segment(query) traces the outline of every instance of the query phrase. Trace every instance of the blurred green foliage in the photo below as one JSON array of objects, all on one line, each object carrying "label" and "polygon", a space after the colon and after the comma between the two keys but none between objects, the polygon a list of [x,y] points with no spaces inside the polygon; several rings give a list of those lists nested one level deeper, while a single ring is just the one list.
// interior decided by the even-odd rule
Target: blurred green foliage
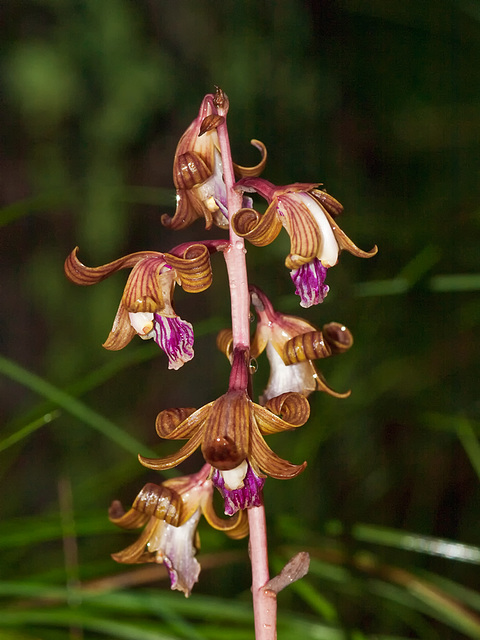
[{"label": "blurred green foliage", "polygon": [[[0,534],[0,640],[103,638],[252,638],[247,547],[202,527],[201,580],[189,601],[169,591],[163,574],[114,565],[109,556],[132,540],[109,524],[105,513],[112,498],[129,504],[143,484],[159,477],[138,465],[136,453],[171,450],[154,435],[155,415],[168,406],[200,406],[225,391],[229,364],[215,350],[215,333],[229,322],[225,274],[217,260],[213,287],[199,296],[176,295],[177,310],[196,328],[196,358],[179,372],[170,372],[154,345],[134,342],[122,353],[105,352],[100,346],[108,333],[126,280],[120,275],[88,290],[74,287],[63,278],[63,259],[77,243],[84,262],[93,266],[140,249],[168,250],[174,244],[205,235],[201,222],[179,235],[161,227],[159,214],[174,211],[171,166],[177,139],[196,114],[201,99],[217,83],[230,97],[229,124],[235,161],[245,165],[258,161],[249,139],[263,139],[270,153],[265,177],[277,183],[319,181],[346,206],[340,226],[363,249],[379,244],[379,256],[366,262],[345,255],[329,275],[330,293],[325,303],[302,314],[318,326],[333,320],[345,322],[356,336],[352,352],[320,364],[332,387],[353,390],[348,401],[322,396],[312,398],[312,419],[303,429],[270,440],[277,453],[296,462],[309,461],[304,475],[288,483],[270,480],[265,488],[273,570],[297,550],[307,548],[313,557],[310,575],[279,596],[279,638],[325,639],[480,638],[480,542],[478,521],[480,461],[479,344],[475,337],[479,322],[480,130],[480,4],[479,0],[389,3],[381,0],[247,0],[243,2],[204,0],[3,0],[2,5],[0,192],[1,331]],[[280,310],[301,315],[283,259],[289,242],[283,237],[265,249],[249,248],[247,259],[257,284],[266,290]],[[259,393],[268,373],[261,359],[255,383]]]}]

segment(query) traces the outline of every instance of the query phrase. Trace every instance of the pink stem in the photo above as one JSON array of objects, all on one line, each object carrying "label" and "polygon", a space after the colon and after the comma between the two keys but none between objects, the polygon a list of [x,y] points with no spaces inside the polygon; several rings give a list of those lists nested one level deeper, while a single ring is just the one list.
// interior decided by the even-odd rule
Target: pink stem
[{"label": "pink stem", "polygon": [[[255,624],[255,640],[276,640],[276,598],[274,593],[262,587],[269,581],[267,536],[264,505],[260,506],[248,509],[250,533],[250,551],[252,570],[252,588]],[[250,325],[249,321],[250,301],[245,254],[244,240],[235,234],[230,223],[229,248],[224,252],[230,287],[233,342],[233,349],[247,350],[247,355],[250,345]],[[223,175],[226,188],[228,215],[230,222],[235,212],[242,208],[243,195],[234,189],[235,179],[226,120],[228,109],[228,100],[225,96],[224,104],[218,104],[218,114],[224,116],[225,120],[217,128],[223,167]]]},{"label": "pink stem", "polygon": [[276,594],[271,590],[264,588],[269,579],[267,537],[264,504],[260,507],[251,507],[248,511],[248,516],[250,532],[250,557],[252,569],[252,589],[255,625],[255,640],[276,640],[276,621],[277,605]]}]

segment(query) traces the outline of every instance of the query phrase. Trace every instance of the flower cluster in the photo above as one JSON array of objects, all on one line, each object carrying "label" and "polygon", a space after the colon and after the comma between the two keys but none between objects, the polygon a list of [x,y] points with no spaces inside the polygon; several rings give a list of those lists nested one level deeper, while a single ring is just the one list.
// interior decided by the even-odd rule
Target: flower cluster
[{"label": "flower cluster", "polygon": [[[172,171],[177,203],[174,215],[163,214],[161,223],[173,230],[180,230],[203,217],[207,231],[214,226],[229,230],[229,240],[204,240],[181,244],[167,252],[138,251],[98,267],[87,267],[78,259],[76,247],[64,262],[67,278],[79,285],[94,285],[122,269],[131,268],[112,328],[103,346],[111,350],[123,349],[136,334],[143,339],[153,339],[167,355],[169,369],[178,369],[194,357],[193,325],[176,315],[172,296],[177,285],[187,293],[202,293],[212,284],[212,254],[223,254],[228,269],[232,300],[232,328],[220,332],[216,344],[232,363],[228,387],[223,395],[200,408],[169,408],[158,413],[155,430],[161,439],[187,441],[175,454],[157,458],[138,457],[143,466],[160,472],[178,466],[200,448],[205,464],[198,473],[165,481],[159,485],[147,483],[126,513],[117,500],[110,508],[110,520],[124,529],[145,527],[137,541],[113,556],[116,561],[128,563],[149,562],[163,563],[169,572],[172,589],[178,589],[189,595],[201,569],[196,558],[197,524],[202,513],[210,525],[237,539],[248,533],[246,511],[263,506],[262,492],[266,477],[291,480],[305,469],[307,462],[296,464],[280,458],[265,442],[265,436],[302,427],[310,415],[308,396],[317,389],[339,398],[346,398],[350,392],[339,393],[330,388],[313,361],[348,351],[354,341],[347,327],[333,321],[319,330],[305,320],[275,311],[268,297],[257,286],[247,284],[243,239],[262,247],[274,241],[284,226],[290,237],[290,252],[285,261],[303,308],[323,302],[329,288],[325,283],[327,269],[335,265],[343,248],[358,257],[372,257],[378,248],[363,252],[339,229],[335,218],[344,210],[338,201],[314,184],[297,183],[278,187],[259,176],[266,166],[267,152],[260,140],[250,141],[262,153],[258,165],[246,168],[231,162],[226,121],[229,100],[219,88],[203,99],[198,114],[178,142]],[[257,403],[253,400],[251,381],[252,361],[265,351],[270,367],[269,383]],[[223,497],[226,519],[216,516],[211,499],[215,486]],[[262,196],[269,204],[263,216],[253,208],[252,193]],[[248,320],[249,306],[254,310],[258,321],[251,337]]]}]

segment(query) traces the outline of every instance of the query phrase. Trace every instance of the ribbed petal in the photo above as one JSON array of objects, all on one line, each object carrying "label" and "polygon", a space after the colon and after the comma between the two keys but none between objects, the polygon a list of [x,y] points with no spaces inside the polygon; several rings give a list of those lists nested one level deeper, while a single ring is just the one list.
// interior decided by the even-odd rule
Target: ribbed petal
[{"label": "ribbed petal", "polygon": [[132,270],[127,281],[122,298],[123,305],[130,312],[163,312],[174,316],[171,303],[176,276],[175,271],[166,264],[162,254],[161,257],[149,258],[139,261]]},{"label": "ribbed petal", "polygon": [[230,391],[216,400],[205,423],[202,450],[205,461],[218,469],[233,469],[248,457],[251,414],[253,404],[244,391]]},{"label": "ribbed petal", "polygon": [[340,250],[345,250],[357,257],[369,258],[375,255],[378,251],[378,248],[376,244],[370,251],[364,251],[357,247],[339,227],[329,213],[325,211],[325,215],[329,221],[331,227],[337,242]]},{"label": "ribbed petal", "polygon": [[216,401],[213,401],[197,410],[188,408],[182,409],[171,409],[160,412],[157,417],[156,422],[156,429],[159,436],[165,439],[171,439],[173,440],[190,438],[197,430],[202,428],[205,421],[212,407]]},{"label": "ribbed petal", "polygon": [[247,177],[256,177],[260,175],[263,171],[266,165],[267,159],[267,151],[266,147],[263,142],[253,139],[249,142],[254,146],[260,151],[262,156],[261,161],[257,165],[250,167],[246,167],[233,163],[235,174],[241,176],[242,178]]},{"label": "ribbed petal", "polygon": [[207,521],[214,529],[224,531],[231,539],[242,539],[247,535],[249,530],[247,517],[245,513],[241,511],[238,512],[233,516],[226,519],[218,516],[214,509],[212,501],[206,501],[202,508],[203,513]]},{"label": "ribbed petal", "polygon": [[[305,396],[300,393],[287,392],[277,397],[271,398],[265,408],[255,404],[254,414],[256,422],[262,434],[267,435],[272,434],[302,426],[308,420],[310,413],[310,407],[308,401]],[[273,411],[280,413],[283,416],[276,415]]]},{"label": "ribbed petal", "polygon": [[177,453],[158,459],[144,457],[140,455],[138,457],[141,464],[146,467],[157,470],[161,470],[173,468],[180,464],[193,454],[200,445],[203,437],[203,429],[199,429],[181,449]]},{"label": "ribbed petal", "polygon": [[96,284],[121,269],[132,267],[142,260],[148,258],[157,258],[162,255],[157,252],[151,251],[146,251],[133,253],[101,266],[97,267],[88,267],[79,261],[77,254],[79,248],[77,246],[67,258],[64,265],[65,273],[68,278],[74,283],[85,286]]},{"label": "ribbed petal", "polygon": [[212,272],[210,260],[210,254],[208,248],[202,244],[191,244],[184,252],[182,257],[172,254],[165,254],[165,261],[174,269],[183,289],[187,292],[192,293],[197,293],[206,290],[212,282]]},{"label": "ribbed petal", "polygon": [[295,477],[304,470],[307,464],[306,462],[300,465],[296,465],[282,459],[274,453],[266,443],[256,427],[252,433],[251,442],[251,452],[250,461],[254,469],[257,468],[273,478],[282,479],[289,479]]},{"label": "ribbed petal", "polygon": [[317,255],[320,245],[321,239],[319,227],[307,204],[300,197],[304,194],[295,193],[290,193],[277,197],[277,205],[278,214],[283,225],[289,234],[291,243],[290,253],[285,262],[286,266],[291,269],[296,268],[310,261]]},{"label": "ribbed petal", "polygon": [[236,234],[247,239],[255,246],[265,246],[274,241],[280,232],[282,224],[277,214],[275,203],[272,203],[267,209],[265,213],[261,215],[253,209],[245,208],[236,212],[232,218],[232,227]]},{"label": "ribbed petal", "polygon": [[118,310],[114,320],[113,326],[106,340],[103,344],[104,348],[109,350],[116,351],[121,349],[127,345],[132,339],[136,333],[129,320],[129,314],[121,301]]}]

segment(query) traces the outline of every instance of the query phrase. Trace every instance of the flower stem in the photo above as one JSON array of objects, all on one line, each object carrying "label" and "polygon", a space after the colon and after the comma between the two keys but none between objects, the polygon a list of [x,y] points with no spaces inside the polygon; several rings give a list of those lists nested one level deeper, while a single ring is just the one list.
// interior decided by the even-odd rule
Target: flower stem
[{"label": "flower stem", "polygon": [[[268,562],[268,553],[264,504],[260,507],[252,507],[248,509],[248,514],[250,533],[250,554],[252,569],[252,588],[255,624],[255,640],[276,640],[276,597],[274,593],[262,587],[269,581]],[[248,356],[250,344],[250,325],[249,321],[250,297],[246,265],[244,240],[235,234],[230,223],[229,247],[224,252],[230,286],[233,342],[233,351],[246,350]],[[219,115],[224,116],[225,120],[217,129],[223,166],[223,176],[226,189],[229,222],[232,217],[242,206],[243,196],[234,189],[235,179],[226,120],[228,109],[228,100],[221,90],[217,90],[216,101]]]}]

